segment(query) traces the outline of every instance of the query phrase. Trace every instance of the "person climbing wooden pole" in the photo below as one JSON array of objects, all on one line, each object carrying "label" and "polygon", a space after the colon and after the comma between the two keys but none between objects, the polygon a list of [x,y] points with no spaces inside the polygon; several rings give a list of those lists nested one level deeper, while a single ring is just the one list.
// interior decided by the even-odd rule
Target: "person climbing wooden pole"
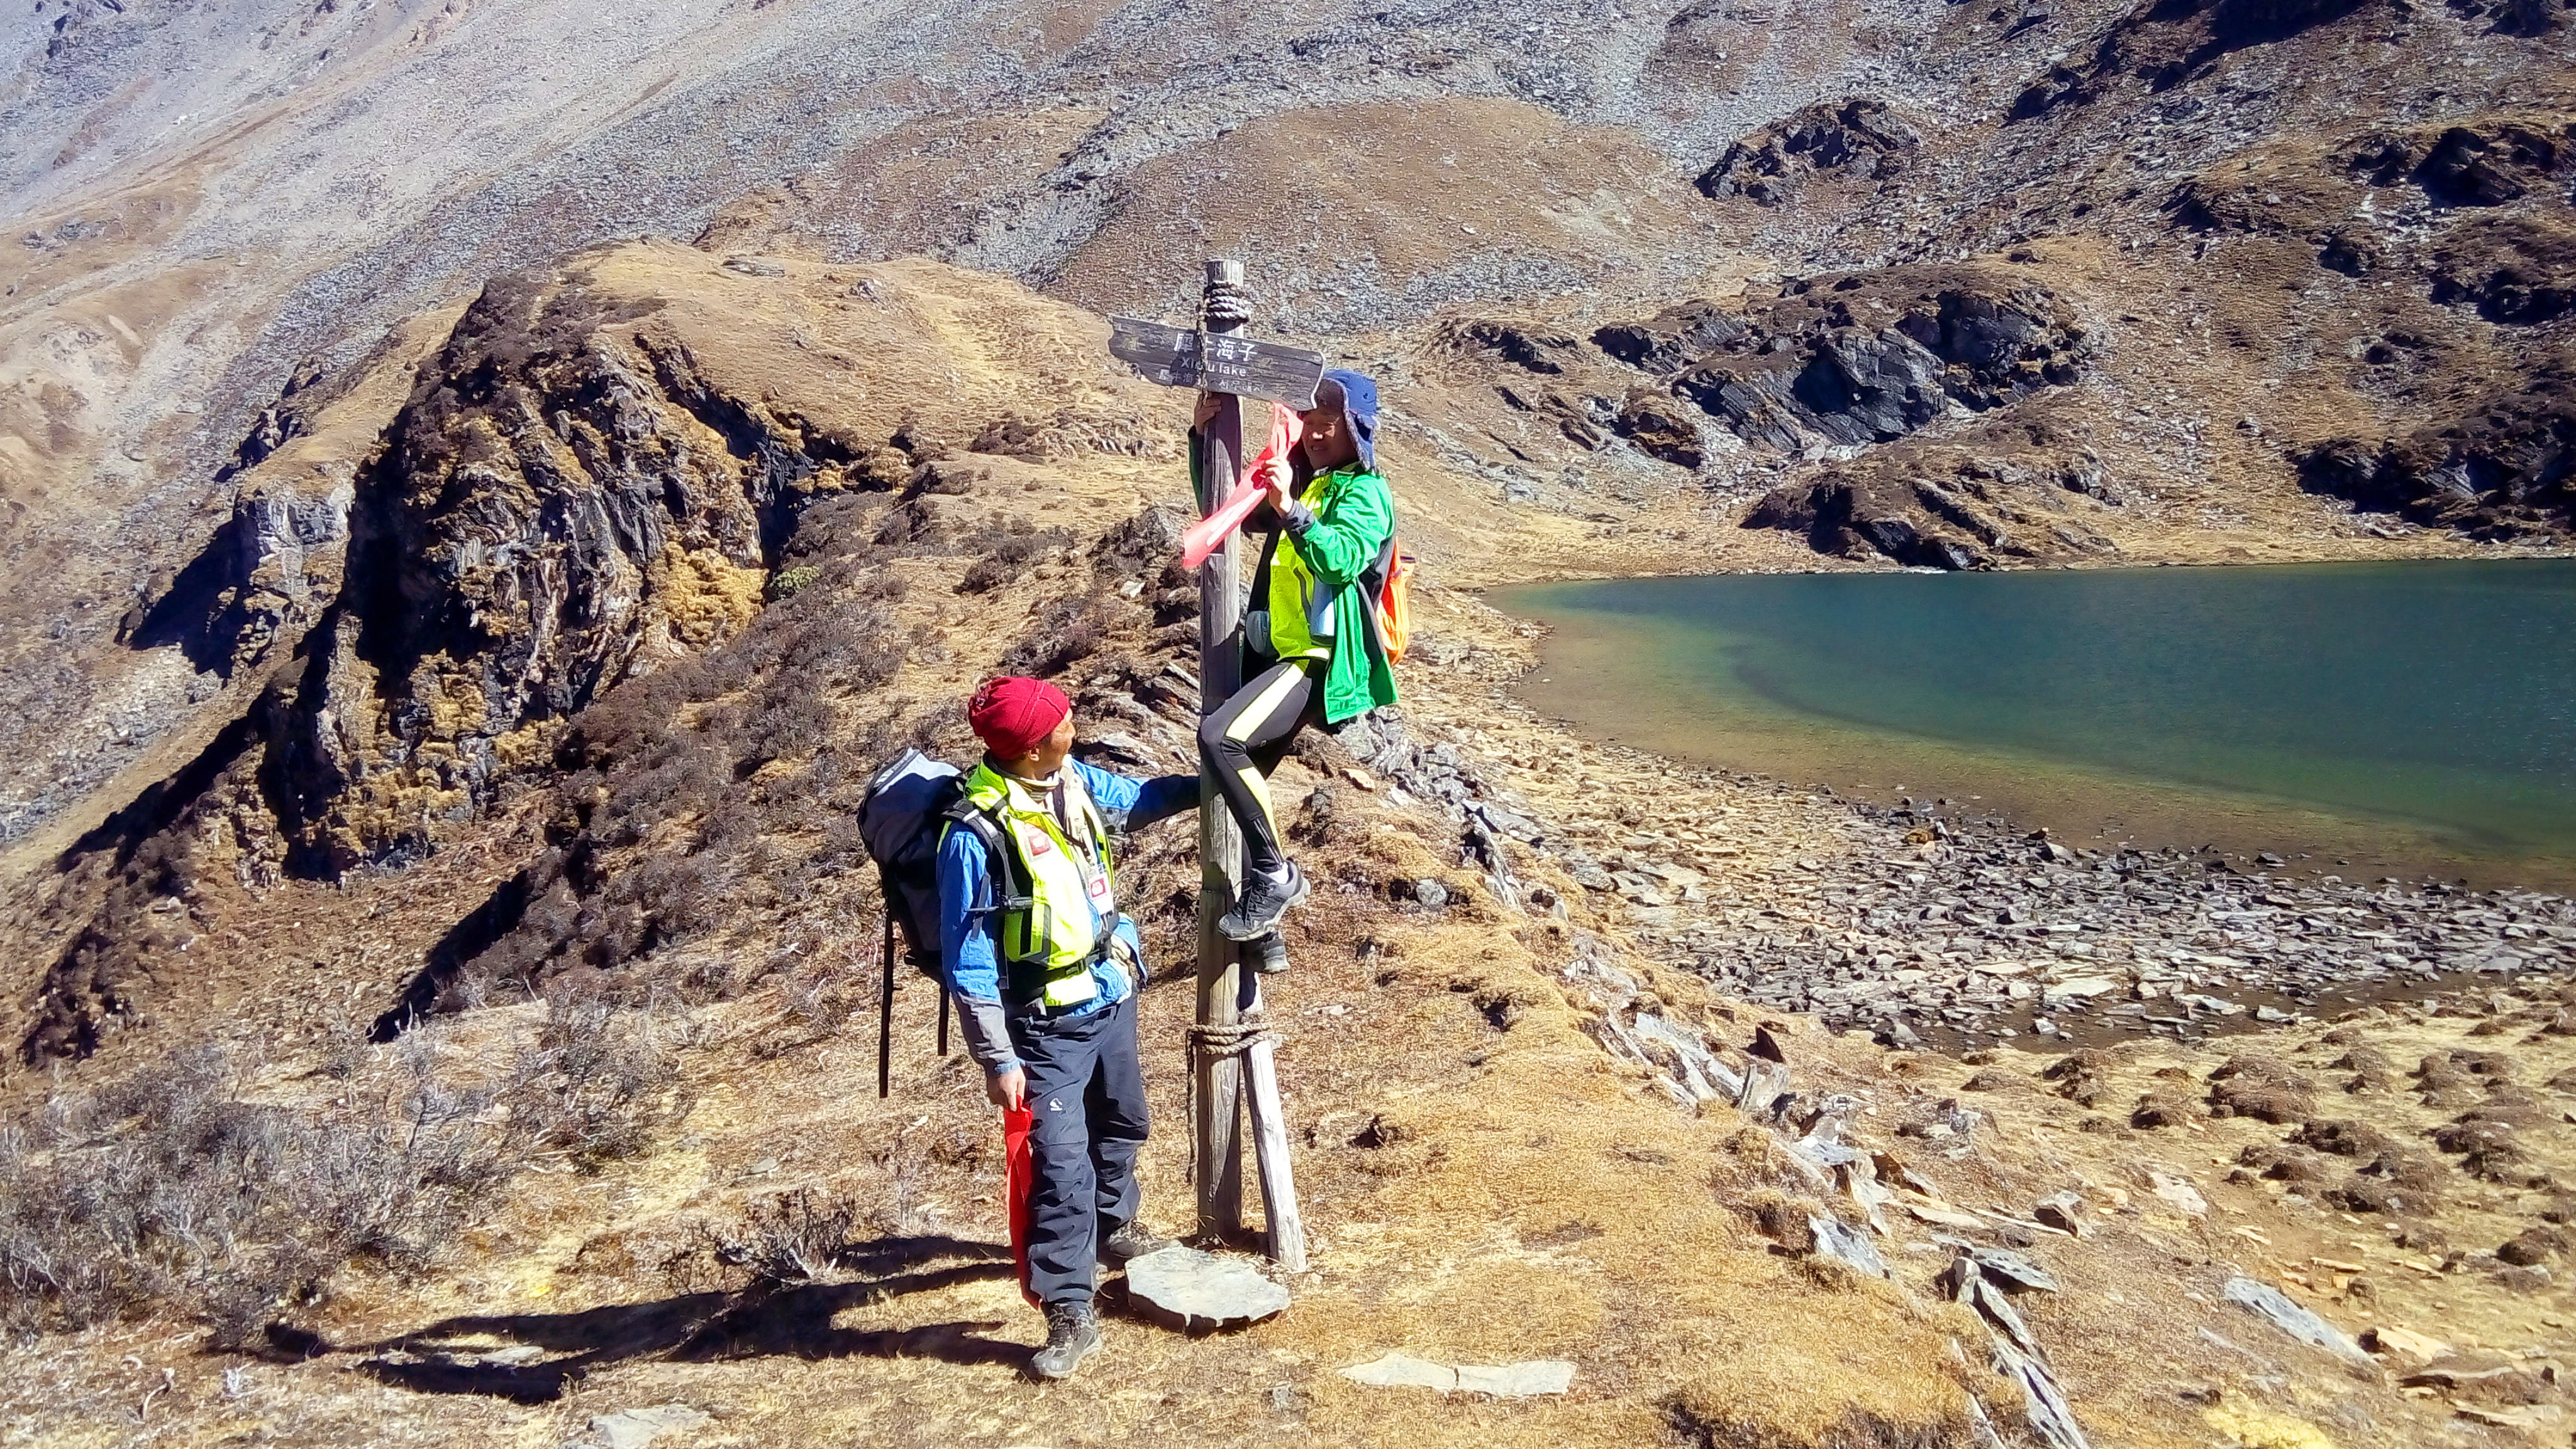
[{"label": "person climbing wooden pole", "polygon": [[[1274,967],[1285,960],[1276,934],[1240,945],[1218,927],[1239,898],[1245,850],[1240,829],[1222,800],[1217,780],[1202,771],[1197,1019],[1190,1033],[1194,1096],[1193,1146],[1201,1234],[1221,1241],[1240,1234],[1243,1226],[1243,1126],[1250,1115],[1270,1257],[1292,1273],[1305,1268],[1304,1234],[1295,1196],[1273,1041],[1263,1029],[1259,974],[1242,968],[1247,947]],[[1301,409],[1311,407],[1326,366],[1321,353],[1238,337],[1247,319],[1241,262],[1214,259],[1206,264],[1199,331],[1113,317],[1112,353],[1158,384],[1198,388],[1212,399],[1194,431],[1197,508],[1204,527],[1236,502],[1246,454],[1241,398],[1250,397]],[[1239,547],[1229,522],[1219,526],[1223,539],[1201,562],[1200,673],[1203,716],[1234,695],[1241,683],[1242,596]]]}]

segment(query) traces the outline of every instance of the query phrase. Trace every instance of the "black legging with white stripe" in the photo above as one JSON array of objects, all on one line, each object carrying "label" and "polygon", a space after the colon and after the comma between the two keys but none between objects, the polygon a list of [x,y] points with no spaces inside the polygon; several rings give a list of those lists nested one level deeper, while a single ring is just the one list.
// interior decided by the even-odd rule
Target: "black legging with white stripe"
[{"label": "black legging with white stripe", "polygon": [[1274,770],[1300,729],[1321,719],[1321,690],[1316,678],[1324,660],[1304,659],[1281,662],[1252,679],[1201,721],[1198,734],[1200,751],[1245,839],[1246,866],[1275,876],[1285,864],[1266,783],[1266,775]]}]

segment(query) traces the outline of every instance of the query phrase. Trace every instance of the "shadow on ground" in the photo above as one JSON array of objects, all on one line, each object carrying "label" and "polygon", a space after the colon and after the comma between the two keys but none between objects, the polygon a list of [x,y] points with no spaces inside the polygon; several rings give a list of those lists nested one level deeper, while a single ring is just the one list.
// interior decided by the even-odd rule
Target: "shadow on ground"
[{"label": "shadow on ground", "polygon": [[940,1236],[906,1236],[851,1246],[839,1261],[862,1276],[844,1283],[762,1284],[737,1292],[696,1293],[567,1313],[458,1316],[366,1348],[360,1369],[385,1382],[417,1392],[486,1395],[526,1403],[548,1402],[592,1369],[641,1358],[701,1363],[763,1356],[929,1358],[955,1364],[1025,1366],[1030,1348],[984,1336],[1001,1321],[956,1321],[885,1330],[836,1329],[835,1315],[863,1304],[980,1280],[1009,1279],[1014,1272],[1007,1247]]}]

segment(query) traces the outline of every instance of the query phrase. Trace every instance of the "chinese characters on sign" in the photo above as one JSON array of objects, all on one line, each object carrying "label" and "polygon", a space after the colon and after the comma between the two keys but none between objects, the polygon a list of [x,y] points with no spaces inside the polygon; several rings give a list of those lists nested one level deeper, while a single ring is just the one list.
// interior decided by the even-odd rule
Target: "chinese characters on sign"
[{"label": "chinese characters on sign", "polygon": [[1310,407],[1327,363],[1322,353],[1239,337],[1186,330],[1134,319],[1112,318],[1111,352],[1152,382],[1284,403],[1299,409]]}]

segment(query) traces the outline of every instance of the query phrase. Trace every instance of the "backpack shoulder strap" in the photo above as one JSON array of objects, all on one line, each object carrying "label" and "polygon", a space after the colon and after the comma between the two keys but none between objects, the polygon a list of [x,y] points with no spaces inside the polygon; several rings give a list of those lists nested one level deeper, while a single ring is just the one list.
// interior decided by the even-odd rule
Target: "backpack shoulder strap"
[{"label": "backpack shoulder strap", "polygon": [[1384,595],[1394,569],[1399,546],[1391,530],[1387,539],[1371,562],[1365,566],[1356,581],[1361,593],[1364,634],[1379,656],[1386,657],[1390,655],[1390,645],[1381,613]]},{"label": "backpack shoulder strap", "polygon": [[1391,531],[1369,564],[1364,567],[1358,581],[1372,605],[1393,573],[1399,547],[1395,532]]},{"label": "backpack shoulder strap", "polygon": [[1250,602],[1246,607],[1257,610],[1267,608],[1269,581],[1280,536],[1284,529],[1275,527],[1264,533],[1259,559],[1254,571],[1251,588],[1247,596]]},{"label": "backpack shoulder strap", "polygon": [[1026,910],[1034,904],[1034,892],[1000,823],[990,813],[977,807],[961,793],[942,813],[941,818],[972,832],[983,846],[987,856],[989,882],[993,889],[990,901],[980,910]]}]

